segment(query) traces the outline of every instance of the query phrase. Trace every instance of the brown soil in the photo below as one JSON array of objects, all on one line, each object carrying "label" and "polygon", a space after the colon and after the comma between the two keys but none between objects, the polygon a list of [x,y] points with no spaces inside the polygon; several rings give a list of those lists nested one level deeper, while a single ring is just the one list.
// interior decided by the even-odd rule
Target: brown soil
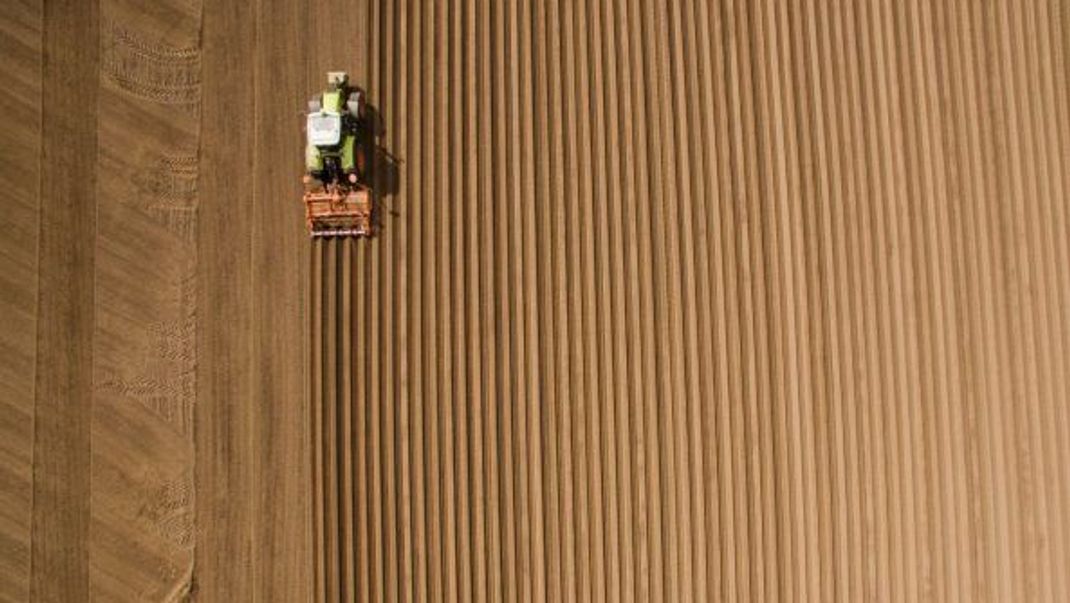
[{"label": "brown soil", "polygon": [[[1060,2],[793,2],[346,1],[104,0],[100,2],[21,0],[0,4],[0,178],[6,191],[0,242],[0,600],[451,600],[1064,600],[1070,597],[1070,329],[1068,25]],[[301,109],[330,69],[349,69],[383,119],[376,164],[379,234],[373,240],[308,242],[300,208]]]}]

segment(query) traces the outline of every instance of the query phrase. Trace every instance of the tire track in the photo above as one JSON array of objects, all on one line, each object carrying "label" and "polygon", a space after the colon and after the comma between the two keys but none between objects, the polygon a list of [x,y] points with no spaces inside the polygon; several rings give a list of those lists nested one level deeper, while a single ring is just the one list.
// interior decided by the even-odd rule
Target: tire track
[{"label": "tire track", "polygon": [[196,46],[177,47],[145,39],[129,27],[113,21],[106,21],[100,26],[103,33],[101,67],[102,74],[120,89],[142,99],[179,107],[192,113],[197,112],[201,96],[200,76],[201,72],[200,48]]}]

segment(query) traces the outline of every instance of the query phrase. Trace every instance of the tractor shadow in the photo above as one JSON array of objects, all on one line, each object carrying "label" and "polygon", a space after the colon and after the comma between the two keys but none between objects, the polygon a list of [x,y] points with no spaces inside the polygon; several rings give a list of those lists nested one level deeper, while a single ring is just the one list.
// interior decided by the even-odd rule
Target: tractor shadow
[{"label": "tractor shadow", "polygon": [[373,232],[378,233],[386,226],[389,218],[395,219],[401,216],[395,204],[400,184],[400,166],[404,161],[392,154],[382,143],[386,131],[384,121],[377,107],[369,103],[365,107],[362,134],[359,144],[364,148],[369,161],[369,177],[373,203],[372,220]]}]

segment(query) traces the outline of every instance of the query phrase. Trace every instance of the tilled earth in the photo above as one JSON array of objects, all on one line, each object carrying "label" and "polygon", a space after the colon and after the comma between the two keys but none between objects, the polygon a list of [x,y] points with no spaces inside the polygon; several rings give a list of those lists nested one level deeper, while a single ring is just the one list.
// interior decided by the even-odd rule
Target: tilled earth
[{"label": "tilled earth", "polygon": [[[1070,108],[1067,103],[1070,34],[1064,2],[699,1],[265,0],[57,1],[0,2],[0,175],[6,191],[0,229],[0,600],[613,600],[1064,600],[1070,596],[1070,407]],[[300,204],[303,107],[333,69],[346,69],[368,92],[380,124],[374,164],[378,236],[368,240],[307,241]]]}]

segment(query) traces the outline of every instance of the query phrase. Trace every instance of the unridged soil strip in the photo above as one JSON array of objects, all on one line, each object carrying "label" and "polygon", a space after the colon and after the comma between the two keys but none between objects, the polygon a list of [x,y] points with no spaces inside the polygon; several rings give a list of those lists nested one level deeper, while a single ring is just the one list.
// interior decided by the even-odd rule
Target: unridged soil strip
[{"label": "unridged soil strip", "polygon": [[[242,97],[255,87],[256,22],[244,13],[239,15],[220,2],[207,2],[204,9],[203,48],[208,59],[202,65],[204,103],[202,109],[200,161],[215,168],[200,171],[198,189],[202,194],[197,223],[198,287],[198,366],[213,368],[198,371],[198,395],[195,411],[195,471],[197,539],[194,570],[195,587],[199,596],[223,600],[249,600],[255,598],[259,556],[258,482],[262,448],[256,448],[259,414],[254,379],[261,367],[254,367],[254,329],[262,327],[253,320],[254,289],[253,234],[256,222],[254,173],[248,168],[255,163],[255,105],[246,120],[235,120],[228,101]],[[224,49],[235,51],[234,55],[224,54]]]},{"label": "unridged soil strip", "polygon": [[0,153],[0,178],[5,184],[5,209],[0,214],[0,304],[0,315],[7,317],[4,329],[0,329],[0,345],[5,351],[4,365],[0,372],[0,438],[5,444],[1,470],[5,476],[0,501],[6,519],[0,529],[0,541],[4,542],[5,554],[0,557],[0,591],[15,600],[29,599],[31,576],[34,470],[34,430],[39,268],[38,243],[41,194],[41,136],[43,36],[43,2],[5,3],[0,10],[0,48],[5,55],[0,74],[5,82],[15,82],[0,90],[0,103],[5,109],[0,118],[0,136],[6,141]]},{"label": "unridged soil strip", "polygon": [[29,593],[32,600],[83,600],[89,598],[90,469],[95,313],[96,188],[99,8],[96,4],[58,2],[43,4],[41,90],[64,89],[70,93],[41,103],[39,216],[37,242],[38,279],[35,387]]},{"label": "unridged soil strip", "polygon": [[297,135],[290,120],[278,117],[291,114],[308,89],[306,64],[312,50],[303,42],[310,34],[310,14],[303,8],[285,0],[259,0],[257,20],[256,146],[253,259],[256,292],[252,311],[257,325],[267,325],[254,342],[257,366],[258,436],[253,444],[260,458],[256,515],[262,518],[259,563],[264,567],[256,575],[258,597],[292,600],[306,596],[314,584],[311,524],[312,519],[310,414],[307,390],[311,369],[305,357],[311,346],[307,279],[313,245],[309,244],[300,206],[301,185],[299,173],[288,168]]}]

